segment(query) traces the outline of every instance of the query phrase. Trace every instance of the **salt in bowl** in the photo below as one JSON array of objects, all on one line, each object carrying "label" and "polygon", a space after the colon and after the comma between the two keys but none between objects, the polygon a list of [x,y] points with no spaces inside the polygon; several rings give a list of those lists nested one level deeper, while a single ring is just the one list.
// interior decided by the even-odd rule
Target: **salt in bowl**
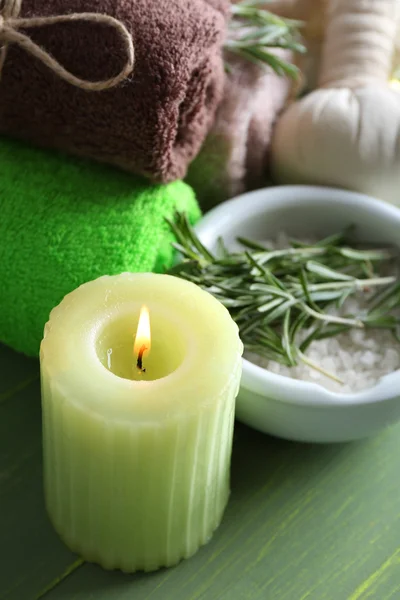
[{"label": "salt in bowl", "polygon": [[[400,370],[396,371],[383,377],[372,387],[356,393],[339,393],[331,391],[319,384],[294,379],[274,373],[243,359],[243,372],[237,404],[236,415],[239,420],[263,432],[291,440],[310,442],[345,442],[369,436],[400,419]],[[217,251],[217,239],[222,237],[228,249],[235,247],[238,236],[259,240],[272,238],[281,231],[293,236],[306,238],[314,233],[323,236],[339,232],[349,225],[355,224],[357,240],[362,241],[400,245],[400,209],[378,200],[361,194],[332,188],[312,186],[279,186],[259,190],[242,195],[219,206],[208,213],[197,226],[196,231],[204,245],[213,251]]]}]

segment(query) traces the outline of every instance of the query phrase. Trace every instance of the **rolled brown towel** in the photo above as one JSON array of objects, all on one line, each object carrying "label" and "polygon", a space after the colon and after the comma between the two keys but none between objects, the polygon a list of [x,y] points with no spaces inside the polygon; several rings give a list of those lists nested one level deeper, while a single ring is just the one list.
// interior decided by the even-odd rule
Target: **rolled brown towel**
[{"label": "rolled brown towel", "polygon": [[[206,209],[239,193],[262,186],[266,182],[268,171],[268,157],[273,127],[280,112],[284,106],[293,83],[285,77],[281,77],[266,67],[261,67],[239,58],[232,65],[231,72],[226,74],[223,100],[218,108],[215,123],[200,152],[189,168],[187,180],[195,190],[202,207]],[[292,55],[286,51],[274,51],[288,61]]]},{"label": "rolled brown towel", "polygon": [[[0,89],[0,133],[22,138],[43,146],[63,149],[75,154],[87,156],[144,175],[157,182],[167,182],[184,176],[189,163],[197,153],[213,121],[216,108],[221,98],[224,82],[223,62],[221,52],[229,6],[229,0],[101,0],[22,0],[19,17],[28,18],[87,12],[107,14],[121,21],[132,35],[135,53],[135,62],[132,74],[118,86],[102,91],[85,91],[66,82],[41,62],[16,44],[9,44],[1,72]],[[105,80],[120,72],[127,59],[125,46],[115,28],[100,23],[75,21],[44,25],[33,28],[16,27],[51,55],[68,71],[80,78],[91,81]]]}]

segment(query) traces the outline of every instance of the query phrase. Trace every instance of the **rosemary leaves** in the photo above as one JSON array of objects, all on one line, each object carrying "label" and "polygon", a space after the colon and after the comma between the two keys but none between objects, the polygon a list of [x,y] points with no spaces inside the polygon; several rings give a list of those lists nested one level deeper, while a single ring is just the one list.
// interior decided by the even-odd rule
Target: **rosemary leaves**
[{"label": "rosemary leaves", "polygon": [[[289,63],[270,51],[271,48],[279,48],[288,49],[298,53],[305,53],[305,48],[300,39],[300,32],[301,22],[280,17],[261,7],[264,3],[254,0],[244,0],[231,5],[231,19],[227,38],[224,45],[225,53],[231,53],[255,64],[268,66],[279,75],[286,75],[293,78],[298,76],[298,68],[293,64]],[[227,67],[229,72],[229,61]]]},{"label": "rosemary leaves", "polygon": [[[230,253],[221,240],[217,257],[204,247],[182,213],[176,213],[175,222],[168,222],[178,241],[174,245],[184,259],[169,272],[193,282],[212,294],[226,307],[237,324],[246,351],[290,367],[302,362],[331,376],[306,356],[307,350],[313,341],[335,336],[352,329],[372,328],[390,331],[400,344],[400,280],[393,274],[385,274],[399,251],[392,248],[365,248],[349,245],[350,230],[320,240],[312,244],[291,240],[289,247],[281,249],[271,248],[249,239],[238,239],[243,250]],[[347,299],[361,293],[366,306],[356,314],[339,314]]]}]

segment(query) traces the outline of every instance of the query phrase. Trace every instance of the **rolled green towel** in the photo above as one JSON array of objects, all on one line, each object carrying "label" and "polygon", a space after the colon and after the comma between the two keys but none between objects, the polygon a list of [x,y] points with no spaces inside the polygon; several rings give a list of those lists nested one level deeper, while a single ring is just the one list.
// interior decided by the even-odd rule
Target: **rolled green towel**
[{"label": "rolled green towel", "polygon": [[180,181],[167,185],[150,185],[137,177],[105,167],[53,153],[48,153],[8,140],[0,139],[0,341],[31,356],[37,355],[45,324],[51,310],[68,293],[81,284],[105,274],[116,274],[123,272],[160,271],[173,262],[172,236],[164,219],[173,217],[174,210],[185,211],[193,224],[199,217],[200,213],[192,188]]}]

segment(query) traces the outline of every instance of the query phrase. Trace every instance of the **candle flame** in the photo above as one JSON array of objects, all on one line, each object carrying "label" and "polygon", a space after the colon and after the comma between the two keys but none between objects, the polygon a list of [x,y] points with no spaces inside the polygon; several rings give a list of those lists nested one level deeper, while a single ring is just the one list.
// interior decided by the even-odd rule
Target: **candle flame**
[{"label": "candle flame", "polygon": [[140,352],[144,353],[143,346],[147,354],[149,353],[151,346],[151,338],[150,321],[149,310],[144,304],[141,309],[137,328],[133,351],[135,355],[139,355]]}]

